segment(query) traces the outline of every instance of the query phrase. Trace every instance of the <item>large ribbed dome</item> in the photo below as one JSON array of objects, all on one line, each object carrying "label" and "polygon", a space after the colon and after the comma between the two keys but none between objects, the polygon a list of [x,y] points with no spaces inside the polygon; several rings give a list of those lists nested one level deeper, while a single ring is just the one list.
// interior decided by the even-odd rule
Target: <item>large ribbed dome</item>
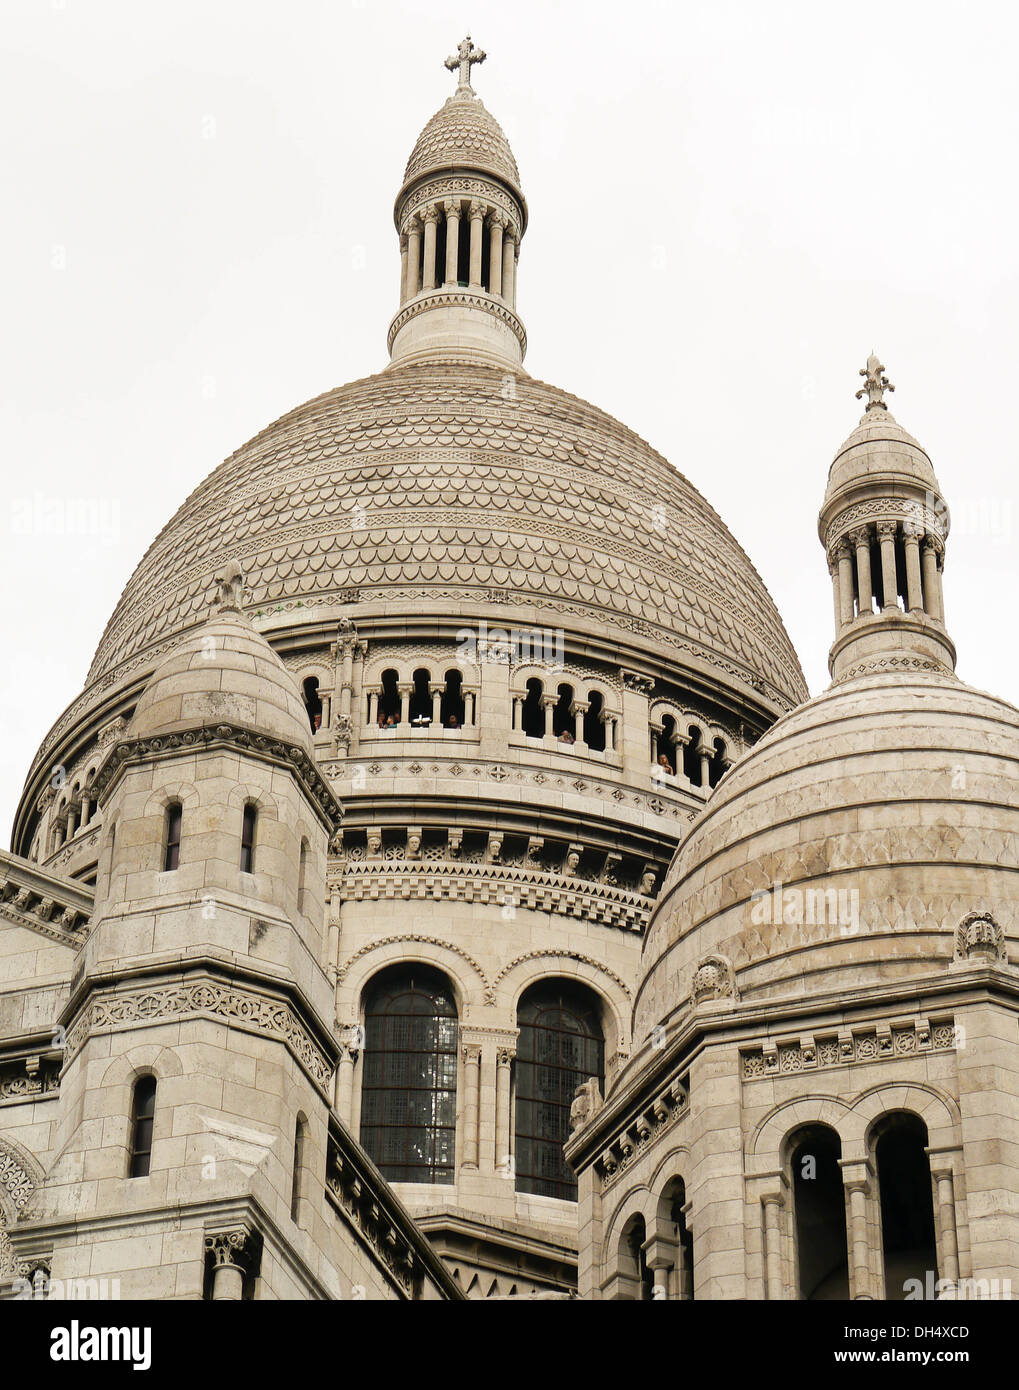
[{"label": "large ribbed dome", "polygon": [[[843,682],[778,721],[720,784],[673,860],[644,942],[644,977],[635,1003],[636,1038],[689,1002],[694,972],[712,954],[730,962],[744,1000],[843,992],[894,981],[952,962],[955,935],[967,915],[989,913],[1014,943],[1017,926],[1014,886],[1019,856],[1019,711],[1005,702],[964,685],[949,673],[904,670]],[[816,920],[822,900],[806,898],[808,891],[844,895],[824,900],[825,913],[844,909],[845,921]]]},{"label": "large ribbed dome", "polygon": [[195,491],[157,538],[128,584],[103,635],[88,679],[108,684],[118,669],[204,619],[214,572],[225,553],[241,562],[248,586],[247,610],[397,600],[439,612],[456,602],[535,603],[661,642],[686,659],[765,691],[780,704],[798,703],[806,693],[796,656],[770,596],[745,554],[701,495],[648,445],[609,416],[575,397],[521,375],[510,382],[496,369],[437,364],[391,370],[329,392],[280,419],[231,456]]},{"label": "large ribbed dome", "polygon": [[453,167],[465,167],[490,173],[519,187],[519,174],[516,162],[508,141],[500,126],[478,97],[469,92],[460,92],[448,99],[427,123],[416,141],[405,170],[405,183],[423,174]]}]

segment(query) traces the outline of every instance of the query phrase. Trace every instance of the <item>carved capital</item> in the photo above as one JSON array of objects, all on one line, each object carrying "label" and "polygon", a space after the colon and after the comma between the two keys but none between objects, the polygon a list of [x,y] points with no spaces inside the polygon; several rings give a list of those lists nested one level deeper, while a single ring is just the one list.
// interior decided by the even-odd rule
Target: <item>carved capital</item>
[{"label": "carved capital", "polygon": [[478,199],[472,199],[469,205],[469,216],[471,220],[481,220],[486,216],[487,205],[482,201]]},{"label": "carved capital", "polygon": [[438,208],[434,205],[428,207],[420,214],[422,223],[426,226],[429,225],[435,226],[438,222],[441,214]]},{"label": "carved capital", "polygon": [[854,529],[848,533],[849,539],[854,547],[869,546],[871,537],[869,527],[865,525]]},{"label": "carved capital", "polygon": [[259,1241],[256,1234],[246,1225],[226,1231],[207,1233],[204,1239],[205,1252],[210,1256],[215,1267],[232,1266],[247,1273],[257,1261]]},{"label": "carved capital", "polygon": [[459,199],[448,198],[443,201],[443,208],[447,218],[454,218],[459,219],[461,215],[461,205]]},{"label": "carved capital", "polygon": [[493,209],[488,215],[486,221],[490,229],[494,229],[498,228],[504,230],[508,224],[508,219],[505,213],[497,209]]},{"label": "carved capital", "polygon": [[881,520],[876,523],[877,534],[881,538],[893,538],[897,535],[899,523],[893,520]]}]

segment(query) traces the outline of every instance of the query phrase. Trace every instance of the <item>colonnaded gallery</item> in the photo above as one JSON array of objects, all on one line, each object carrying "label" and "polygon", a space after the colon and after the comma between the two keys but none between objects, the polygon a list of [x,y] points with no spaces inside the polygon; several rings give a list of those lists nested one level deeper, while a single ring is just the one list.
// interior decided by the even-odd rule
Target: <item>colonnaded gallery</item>
[{"label": "colonnaded gallery", "polygon": [[[863,417],[815,482],[835,613],[829,690],[811,700],[782,620],[751,562],[705,499],[643,440],[593,406],[528,376],[516,289],[528,211],[510,144],[471,86],[482,53],[467,38],[447,64],[458,84],[415,141],[394,207],[402,270],[386,370],[304,403],[237,450],[184,502],[139,563],[104,631],[82,693],[57,720],[32,762],[0,874],[0,1291],[5,1295],[194,1299],[798,1299],[1008,1296],[1019,1286],[1019,987],[1015,876],[1019,863],[1019,711],[959,681],[942,603],[948,512],[928,454],[889,412],[884,366],[872,355],[862,373]],[[784,537],[819,571],[807,537]]]}]

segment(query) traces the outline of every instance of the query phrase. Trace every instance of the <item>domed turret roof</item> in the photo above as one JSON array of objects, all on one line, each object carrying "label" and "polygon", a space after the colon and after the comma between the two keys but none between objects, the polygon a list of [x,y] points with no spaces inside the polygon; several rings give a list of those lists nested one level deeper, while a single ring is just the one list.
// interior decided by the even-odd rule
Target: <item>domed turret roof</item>
[{"label": "domed turret roof", "polygon": [[424,174],[453,167],[466,167],[490,174],[507,181],[519,191],[520,175],[508,141],[499,124],[476,95],[466,89],[456,93],[430,118],[416,141],[405,170],[405,184]]},{"label": "domed turret roof", "polygon": [[128,583],[98,647],[89,680],[107,685],[166,640],[204,620],[210,584],[224,550],[238,556],[247,577],[249,611],[286,609],[293,623],[344,603],[379,604],[395,597],[425,612],[477,611],[487,603],[546,606],[613,634],[649,639],[789,705],[807,696],[797,657],[771,598],[748,558],[708,503],[669,463],[629,430],[588,403],[525,376],[515,377],[511,394],[498,369],[438,363],[390,370],[327,393],[283,417],[227,460],[195,491],[160,534]]},{"label": "domed turret roof", "polygon": [[202,626],[182,638],[156,667],[139,700],[129,727],[132,737],[147,737],[178,732],[209,724],[223,723],[242,726],[311,752],[310,725],[294,679],[263,637],[237,612],[223,610]]},{"label": "domed turret roof", "polygon": [[[673,859],[645,939],[643,976],[635,1007],[635,1035],[643,1036],[687,1001],[697,963],[715,953],[732,963],[743,999],[846,991],[866,984],[888,984],[952,961],[954,934],[967,913],[986,910],[1013,939],[1019,923],[1012,886],[1019,863],[1019,711],[1005,702],[968,687],[946,671],[903,670],[843,682],[779,720],[721,782]],[[822,900],[807,893],[835,894]]]}]

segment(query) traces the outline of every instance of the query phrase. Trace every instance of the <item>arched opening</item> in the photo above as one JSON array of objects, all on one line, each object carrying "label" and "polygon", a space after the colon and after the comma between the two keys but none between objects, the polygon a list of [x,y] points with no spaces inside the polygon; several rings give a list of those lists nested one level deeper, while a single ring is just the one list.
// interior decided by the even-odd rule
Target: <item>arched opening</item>
[{"label": "arched opening", "polygon": [[360,1140],[387,1179],[394,1182],[452,1183],[454,1179],[458,1020],[449,979],[432,967],[416,964],[384,970],[372,983],[365,1001],[365,1045]]},{"label": "arched opening", "polygon": [[837,1133],[827,1125],[808,1126],[795,1136],[790,1154],[790,1169],[795,1225],[799,1299],[815,1301],[848,1299],[850,1295],[844,1186],[840,1166],[841,1142]]},{"label": "arched opening", "polygon": [[299,1223],[300,1203],[302,1194],[307,1126],[307,1122],[304,1114],[299,1114],[296,1119],[292,1171],[292,1180],[290,1213],[292,1221]]},{"label": "arched opening", "polygon": [[430,692],[430,673],[427,669],[419,668],[413,672],[412,687],[409,703],[409,720],[412,727],[422,727],[432,724],[432,698]]},{"label": "arched opening", "polygon": [[559,979],[540,981],[525,992],[518,1007],[517,1019],[519,1030],[515,1068],[516,1097],[515,1144],[516,1188],[521,1191],[576,1201],[577,1179],[566,1162],[562,1149],[569,1136],[569,1113],[577,1086],[593,1077],[604,1083],[604,1044],[598,1000],[584,987]]},{"label": "arched opening", "polygon": [[137,1078],[132,1093],[131,1126],[131,1140],[129,1162],[129,1178],[147,1177],[150,1173],[156,1089],[156,1078],[149,1073]]},{"label": "arched opening", "polygon": [[321,728],[323,708],[322,701],[319,695],[319,680],[315,677],[307,677],[302,684],[304,703],[309,719],[310,726],[313,733],[317,732]]},{"label": "arched opening", "polygon": [[658,751],[656,766],[663,772],[674,775],[676,771],[676,720],[671,714],[665,714],[662,719],[662,731],[658,739]]},{"label": "arched opening", "polygon": [[648,1269],[645,1245],[647,1240],[646,1224],[642,1215],[630,1216],[622,1231],[618,1253],[618,1263],[620,1278],[620,1293],[623,1298],[634,1301],[653,1301],[653,1273]]},{"label": "arched opening", "polygon": [[605,724],[602,718],[604,711],[604,699],[600,691],[589,691],[588,696],[589,709],[583,716],[583,733],[584,741],[588,748],[597,751],[604,751],[606,744]]},{"label": "arched opening", "polygon": [[182,825],[182,804],[177,801],[169,803],[166,809],[164,827],[164,843],[163,866],[164,872],[179,868]]},{"label": "arched opening", "polygon": [[713,788],[717,785],[724,773],[727,765],[725,745],[721,738],[715,738],[712,745],[712,755],[708,765],[708,781],[709,787]]},{"label": "arched opening", "polygon": [[465,703],[462,691],[463,676],[459,670],[451,669],[445,673],[445,687],[440,704],[440,717],[443,728],[456,728],[463,727],[465,720]]},{"label": "arched opening", "polygon": [[526,737],[543,738],[546,730],[546,711],[543,705],[543,684],[538,678],[531,678],[526,683],[526,695],[521,707],[521,723]]},{"label": "arched opening", "polygon": [[876,1129],[875,1159],[879,1186],[886,1299],[896,1301],[906,1299],[908,1280],[920,1280],[920,1286],[926,1288],[928,1277],[936,1284],[938,1277],[934,1215],[929,1159],[926,1151],[928,1136],[926,1124],[911,1112],[900,1111],[883,1118]]},{"label": "arched opening", "polygon": [[398,724],[401,718],[401,699],[398,688],[398,673],[393,668],[383,672],[381,682],[381,690],[378,706],[378,727],[392,727]]},{"label": "arched opening", "polygon": [[659,1221],[669,1224],[675,1245],[675,1252],[667,1290],[668,1298],[676,1300],[692,1300],[694,1295],[693,1235],[688,1226],[684,1208],[687,1202],[684,1179],[676,1176],[667,1183],[659,1202]]},{"label": "arched opening", "polygon": [[247,802],[244,806],[242,818],[239,867],[242,872],[253,873],[255,860],[255,846],[257,819],[257,806],[252,802]]},{"label": "arched opening", "polygon": [[561,684],[558,688],[558,698],[552,712],[553,720],[553,733],[559,742],[570,743],[575,742],[575,717],[571,711],[574,698],[573,687],[567,684]]},{"label": "arched opening", "polygon": [[683,775],[695,786],[701,785],[701,762],[699,754],[702,738],[702,733],[699,727],[691,725],[687,730],[688,740],[682,750]]}]

